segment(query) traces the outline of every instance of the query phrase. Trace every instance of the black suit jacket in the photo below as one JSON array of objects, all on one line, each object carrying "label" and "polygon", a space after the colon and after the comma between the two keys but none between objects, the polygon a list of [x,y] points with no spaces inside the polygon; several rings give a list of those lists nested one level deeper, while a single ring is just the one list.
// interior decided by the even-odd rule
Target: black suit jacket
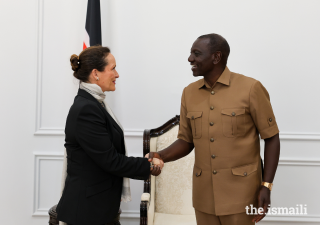
[{"label": "black suit jacket", "polygon": [[92,95],[81,89],[80,88],[67,117],[65,132],[65,145],[67,152],[67,176],[63,193],[57,207],[58,220],[71,224],[82,225],[100,225],[110,222],[116,215],[119,209],[122,189],[123,177],[143,180],[148,178],[150,173],[150,164],[146,158],[125,157],[124,136],[123,131],[102,106]]}]

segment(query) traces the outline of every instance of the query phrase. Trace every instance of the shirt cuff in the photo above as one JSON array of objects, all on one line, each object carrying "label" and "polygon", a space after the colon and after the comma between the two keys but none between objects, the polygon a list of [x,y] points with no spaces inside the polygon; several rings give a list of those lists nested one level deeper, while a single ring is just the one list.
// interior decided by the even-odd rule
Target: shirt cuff
[{"label": "shirt cuff", "polygon": [[279,131],[277,124],[276,124],[272,126],[266,129],[265,129],[262,131],[261,132],[259,131],[261,138],[262,139],[266,139],[272,137],[280,132]]}]

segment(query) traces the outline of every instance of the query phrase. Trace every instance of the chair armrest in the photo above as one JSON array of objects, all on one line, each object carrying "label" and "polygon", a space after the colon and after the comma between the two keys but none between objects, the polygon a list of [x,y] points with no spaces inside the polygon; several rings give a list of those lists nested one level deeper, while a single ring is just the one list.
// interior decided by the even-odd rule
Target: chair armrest
[{"label": "chair armrest", "polygon": [[140,210],[140,225],[145,225],[149,224],[147,222],[148,218],[147,215],[149,206],[150,198],[150,194],[148,193],[143,193],[141,197]]},{"label": "chair armrest", "polygon": [[[155,176],[150,175],[148,179],[144,181],[144,188],[143,192],[144,192],[141,197],[140,212],[140,225],[153,225],[154,213],[154,198],[155,190],[154,192],[155,182]],[[147,153],[156,151],[156,147],[157,137],[151,138],[150,137],[150,130],[145,130],[144,133],[144,154],[148,154]],[[151,204],[151,209],[150,207]]]},{"label": "chair armrest", "polygon": [[54,205],[54,206],[50,208],[48,212],[49,216],[49,225],[59,225],[59,221],[57,220],[57,216],[56,209],[57,205]]},{"label": "chair armrest", "polygon": [[143,193],[141,197],[141,201],[148,202],[150,201],[150,194],[148,193]]},{"label": "chair armrest", "polygon": [[150,199],[149,206],[147,214],[148,225],[152,225],[154,224],[155,208],[155,188],[156,178],[155,176],[151,176],[150,187]]},{"label": "chair armrest", "polygon": [[150,176],[150,178],[144,182],[148,181],[147,183],[151,184],[150,185],[150,193],[144,192],[141,197],[140,212],[140,225],[153,225],[154,216],[155,208],[155,176]]}]

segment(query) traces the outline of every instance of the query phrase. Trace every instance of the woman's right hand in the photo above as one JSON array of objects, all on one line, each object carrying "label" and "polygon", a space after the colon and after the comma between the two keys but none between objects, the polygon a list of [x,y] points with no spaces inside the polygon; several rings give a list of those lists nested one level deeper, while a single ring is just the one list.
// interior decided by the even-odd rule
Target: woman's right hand
[{"label": "woman's right hand", "polygon": [[150,168],[150,171],[151,175],[157,176],[161,173],[161,169],[160,166],[156,165],[152,165],[154,166]]},{"label": "woman's right hand", "polygon": [[[152,159],[153,165],[155,165],[159,166],[162,171],[163,166],[164,168],[164,163],[161,159],[155,158]],[[148,155],[148,154],[146,156],[150,157]]]},{"label": "woman's right hand", "polygon": [[[161,159],[155,158],[152,159],[153,167],[154,168],[150,168],[151,174],[155,176],[158,176],[161,172],[162,168],[164,167],[164,163]],[[145,158],[149,158],[149,154],[147,154],[146,153]],[[151,159],[148,160],[151,162]]]}]

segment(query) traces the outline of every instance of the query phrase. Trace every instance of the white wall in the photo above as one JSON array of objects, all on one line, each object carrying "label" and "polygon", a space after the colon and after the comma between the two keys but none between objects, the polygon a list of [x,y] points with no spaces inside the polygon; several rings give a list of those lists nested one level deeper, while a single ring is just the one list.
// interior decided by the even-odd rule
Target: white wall
[{"label": "white wall", "polygon": [[[291,224],[292,220],[304,224],[309,221],[320,225],[320,197],[318,193],[320,166],[320,121],[318,117],[319,106],[318,99],[319,68],[320,34],[318,27],[320,2],[315,0],[250,1],[174,0],[153,1],[141,0],[102,0],[103,45],[109,46],[116,58],[119,75],[116,92],[107,94],[110,104],[124,127],[130,156],[142,156],[142,130],[148,128],[155,128],[179,113],[181,93],[184,87],[195,80],[192,76],[187,58],[193,41],[200,35],[214,32],[223,35],[232,47],[228,65],[231,70],[260,80],[268,89],[281,134],[281,157],[272,192],[272,205],[293,207],[297,204],[308,204],[308,214],[293,217],[279,216],[268,217],[260,224]],[[27,224],[38,225],[47,223],[47,209],[58,202],[64,139],[63,132],[66,116],[78,88],[78,81],[73,78],[69,60],[70,55],[81,52],[87,1],[40,0],[26,1],[0,1],[1,29],[0,43],[1,85],[0,91],[1,101],[0,122],[1,146],[0,171],[1,175],[0,198],[0,215],[4,224]],[[132,181],[133,202],[123,205],[123,225],[138,224],[140,197],[142,190],[142,181]]]}]

